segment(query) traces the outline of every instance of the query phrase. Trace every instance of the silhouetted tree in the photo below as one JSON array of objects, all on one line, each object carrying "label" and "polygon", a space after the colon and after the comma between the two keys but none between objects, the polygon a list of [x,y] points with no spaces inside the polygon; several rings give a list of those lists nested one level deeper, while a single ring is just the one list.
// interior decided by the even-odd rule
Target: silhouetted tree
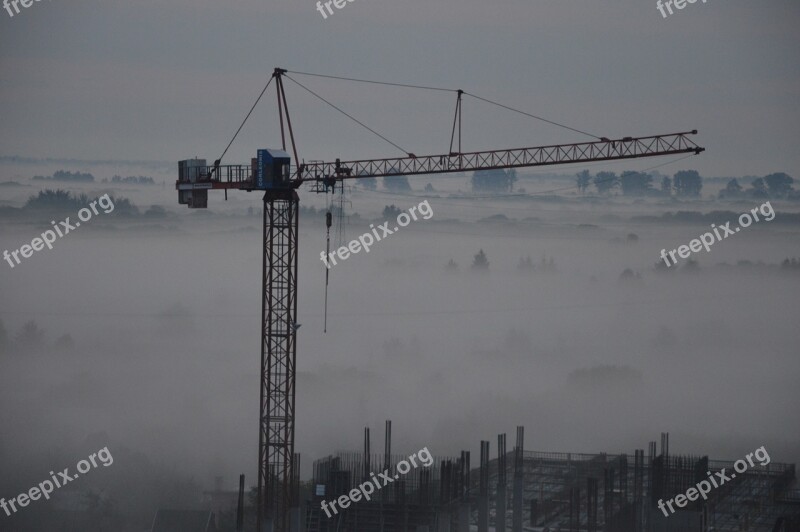
[{"label": "silhouetted tree", "polygon": [[516,169],[505,170],[501,169],[493,170],[479,170],[474,172],[471,181],[472,188],[473,192],[512,192],[514,184],[517,180]]},{"label": "silhouetted tree", "polygon": [[627,268],[619,275],[619,281],[622,282],[637,281],[641,281],[642,277],[641,274],[635,272],[629,268]]},{"label": "silhouetted tree", "polygon": [[693,170],[687,170],[683,171],[680,171],[675,174],[673,180],[673,185],[678,196],[695,197],[699,196],[702,188],[702,179],[698,172]]},{"label": "silhouetted tree", "polygon": [[409,192],[412,190],[407,177],[408,176],[400,175],[398,176],[387,176],[383,177],[383,182],[384,188],[391,191],[400,192]]},{"label": "silhouetted tree", "polygon": [[790,258],[786,258],[781,264],[781,269],[786,270],[800,270],[800,260],[794,257]]},{"label": "silhouetted tree", "polygon": [[776,198],[784,198],[792,189],[792,184],[794,180],[792,177],[784,173],[774,173],[769,175],[768,175],[763,178],[765,183],[768,188],[770,196]]},{"label": "silhouetted tree", "polygon": [[652,188],[652,176],[642,172],[626,171],[622,173],[620,179],[621,187],[624,195],[629,196],[643,195]]},{"label": "silhouetted tree", "polygon": [[527,272],[535,270],[535,267],[529,254],[527,257],[521,257],[517,266],[518,270]]},{"label": "silhouetted tree", "polygon": [[390,219],[396,219],[402,211],[397,207],[393,204],[385,207],[383,211],[383,218],[387,220]]},{"label": "silhouetted tree", "polygon": [[754,198],[764,198],[768,197],[768,190],[765,182],[763,178],[756,178],[751,184],[751,189],[748,190],[748,193]]},{"label": "silhouetted tree", "polygon": [[483,250],[481,248],[478,254],[475,255],[471,268],[477,271],[487,271],[489,267],[489,262]]},{"label": "silhouetted tree", "polygon": [[584,170],[576,175],[576,185],[578,190],[582,195],[586,191],[591,181],[591,175],[588,170]]},{"label": "silhouetted tree", "polygon": [[739,197],[743,189],[736,178],[732,178],[727,184],[725,188],[720,193],[720,198],[732,198]]},{"label": "silhouetted tree", "polygon": [[363,178],[359,179],[359,182],[363,188],[373,191],[377,189],[377,179],[373,177],[374,178]]},{"label": "silhouetted tree", "polygon": [[609,192],[619,184],[619,178],[614,172],[598,172],[593,179],[593,183],[600,194],[604,194]]},{"label": "silhouetted tree", "polygon": [[556,270],[554,259],[552,256],[548,259],[546,255],[547,254],[543,254],[540,262],[539,269],[540,272],[551,273],[555,272]]},{"label": "silhouetted tree", "polygon": [[33,180],[49,180],[60,181],[83,182],[93,182],[95,178],[92,174],[88,173],[74,172],[58,170],[51,176],[34,176]]},{"label": "silhouetted tree", "polygon": [[16,342],[23,348],[36,348],[42,345],[44,338],[44,331],[38,326],[34,320],[28,322],[21,328],[16,337]]},{"label": "silhouetted tree", "polygon": [[670,196],[672,191],[672,179],[668,176],[663,176],[661,183],[661,190],[664,195]]},{"label": "silhouetted tree", "polygon": [[89,204],[89,198],[85,195],[76,196],[67,191],[59,189],[55,190],[46,189],[38,192],[37,196],[30,196],[25,205],[25,208],[44,209],[48,209],[77,210]]},{"label": "silhouetted tree", "polygon": [[454,272],[458,271],[459,268],[457,263],[451,258],[445,267],[446,271],[450,272]]}]

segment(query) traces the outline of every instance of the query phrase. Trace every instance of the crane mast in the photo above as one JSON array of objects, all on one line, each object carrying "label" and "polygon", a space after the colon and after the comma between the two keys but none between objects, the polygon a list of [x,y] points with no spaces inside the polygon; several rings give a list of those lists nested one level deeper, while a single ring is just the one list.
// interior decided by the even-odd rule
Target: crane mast
[{"label": "crane mast", "polygon": [[[304,163],[293,166],[286,150],[286,132],[287,128],[296,162],[297,155],[288,107],[282,81],[285,70],[276,68],[271,79],[276,81],[282,140],[282,150],[261,149],[249,164],[221,165],[219,159],[209,166],[203,158],[179,161],[179,178],[176,184],[180,203],[192,208],[207,208],[208,190],[263,191],[263,234],[261,348],[257,531],[289,532],[298,529],[300,519],[298,505],[299,458],[295,453],[295,428],[296,364],[299,200],[297,188],[309,182],[316,191],[325,191],[342,180],[403,175],[445,174],[470,171],[548,166],[565,164],[621,160],[680,154],[699,154],[705,150],[688,137],[697,134],[696,130],[670,134],[612,139],[601,137],[598,141],[512,149],[420,156],[408,153],[406,157],[364,160]],[[462,91],[458,91],[457,119],[461,106]]]}]

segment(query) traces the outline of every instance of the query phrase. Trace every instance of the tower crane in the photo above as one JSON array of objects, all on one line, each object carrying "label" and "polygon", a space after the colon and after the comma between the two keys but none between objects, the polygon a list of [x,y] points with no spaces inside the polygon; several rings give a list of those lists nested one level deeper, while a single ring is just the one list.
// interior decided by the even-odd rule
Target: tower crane
[{"label": "tower crane", "polygon": [[[418,156],[407,151],[403,157],[363,160],[299,163],[283,80],[287,78],[349,117],[354,118],[290,77],[287,71],[277,67],[221,157],[208,166],[204,158],[179,161],[179,177],[176,183],[180,203],[192,208],[207,208],[208,190],[232,190],[263,191],[263,216],[262,311],[258,464],[257,531],[287,532],[295,526],[290,510],[296,506],[299,463],[295,452],[295,424],[298,252],[299,186],[309,183],[316,192],[324,192],[346,180],[404,175],[440,174],[471,171],[519,168],[630,159],[682,154],[698,154],[705,151],[690,138],[697,130],[669,134],[611,139],[592,135],[533,115],[529,116],[596,138],[589,142],[485,151],[461,152],[461,117],[462,99],[465,94],[513,111],[523,112],[461,90],[452,90],[458,97],[448,154]],[[222,165],[221,160],[273,80],[276,86],[282,144],[281,149],[259,149],[249,164]],[[287,131],[296,163],[293,167],[287,148]],[[385,84],[410,87],[431,88],[391,83]],[[339,78],[374,83],[373,81]]]}]

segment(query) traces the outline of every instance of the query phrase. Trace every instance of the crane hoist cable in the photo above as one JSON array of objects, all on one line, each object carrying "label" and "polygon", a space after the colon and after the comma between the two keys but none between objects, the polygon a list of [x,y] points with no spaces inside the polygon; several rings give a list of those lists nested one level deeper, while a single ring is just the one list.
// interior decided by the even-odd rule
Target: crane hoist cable
[{"label": "crane hoist cable", "polygon": [[[330,266],[326,261],[325,284],[324,320],[324,333],[327,333],[327,319],[328,297],[328,291],[330,270]],[[330,205],[328,205],[328,209],[326,213],[326,226],[327,230],[326,247],[326,257],[330,257],[330,232],[332,224],[332,213],[330,209]]]}]

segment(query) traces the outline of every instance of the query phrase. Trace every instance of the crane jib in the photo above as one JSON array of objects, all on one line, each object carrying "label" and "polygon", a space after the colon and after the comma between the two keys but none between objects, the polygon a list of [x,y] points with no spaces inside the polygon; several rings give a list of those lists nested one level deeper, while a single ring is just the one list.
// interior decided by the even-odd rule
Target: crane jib
[{"label": "crane jib", "polygon": [[281,150],[259,150],[258,156],[247,165],[206,166],[204,159],[181,161],[179,179],[176,184],[182,204],[202,208],[207,206],[207,189],[265,190],[263,191],[293,189],[307,182],[317,183],[322,190],[340,180],[406,175],[421,175],[497,169],[533,167],[574,163],[619,160],[681,154],[698,154],[706,150],[688,137],[698,133],[694,131],[643,137],[627,137],[579,143],[499,150],[419,156],[364,160],[304,163],[298,166],[291,166],[289,154]]}]

